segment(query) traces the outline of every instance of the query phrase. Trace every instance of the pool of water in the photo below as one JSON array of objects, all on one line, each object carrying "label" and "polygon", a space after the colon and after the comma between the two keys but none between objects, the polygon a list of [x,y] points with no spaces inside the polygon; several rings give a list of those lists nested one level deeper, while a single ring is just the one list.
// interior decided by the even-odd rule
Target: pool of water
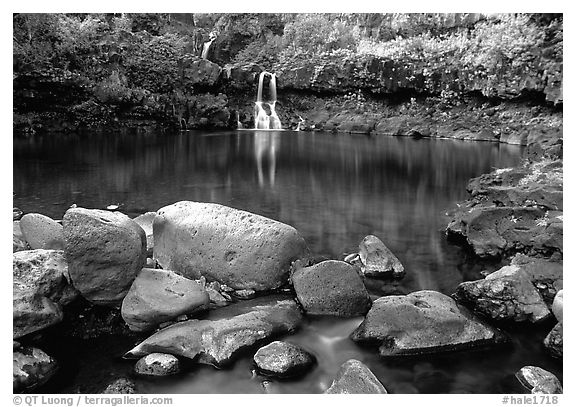
[{"label": "pool of water", "polygon": [[[468,196],[465,189],[468,179],[496,168],[510,167],[520,162],[520,147],[490,143],[298,132],[237,131],[216,133],[186,132],[172,134],[122,135],[82,134],[14,139],[14,204],[26,212],[39,212],[59,220],[71,204],[91,208],[103,208],[111,204],[120,204],[120,210],[132,217],[183,200],[215,202],[263,215],[294,226],[306,239],[316,259],[342,259],[344,255],[357,251],[358,244],[367,233],[379,236],[404,264],[407,277],[395,283],[366,282],[372,296],[429,289],[451,294],[460,282],[478,277],[483,266],[470,262],[465,250],[446,241],[444,229],[448,221],[446,212]],[[341,363],[350,358],[363,360],[392,393],[497,392],[506,391],[514,382],[513,373],[525,364],[535,364],[562,376],[562,366],[543,352],[541,341],[551,327],[547,326],[528,331],[520,326],[512,330],[514,345],[511,349],[492,350],[386,361],[380,360],[375,351],[359,347],[347,337],[362,319],[309,318],[298,333],[287,338],[314,352],[318,359],[317,367],[299,380],[269,380],[254,374],[250,354],[243,357],[229,369],[219,370],[207,366],[195,367],[178,376],[160,380],[135,379],[142,393],[317,393],[329,386]],[[52,391],[96,391],[95,384],[130,371],[133,364],[116,358],[132,345],[123,339],[106,338],[101,340],[77,344],[76,356],[70,361],[74,375],[67,383],[52,387]],[[99,356],[96,370],[82,360],[92,360],[95,353]]]}]

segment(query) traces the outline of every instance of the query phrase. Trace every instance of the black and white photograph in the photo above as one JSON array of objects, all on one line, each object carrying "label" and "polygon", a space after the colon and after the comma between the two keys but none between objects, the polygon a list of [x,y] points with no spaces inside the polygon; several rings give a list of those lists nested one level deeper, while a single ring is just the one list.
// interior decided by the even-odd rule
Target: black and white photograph
[{"label": "black and white photograph", "polygon": [[[498,395],[485,405],[563,405],[563,13],[518,11],[463,13],[461,7],[439,13],[429,5],[418,12],[391,12],[385,5],[364,9],[273,12],[275,6],[206,10],[189,3],[176,8],[190,13],[154,12],[116,5],[121,12],[12,12],[13,390],[5,405],[188,405],[207,398],[177,404],[169,395],[243,395],[382,394],[369,402],[387,404],[393,395],[439,395]],[[341,399],[325,396],[312,402],[331,404]],[[563,11],[551,2],[550,11]]]}]

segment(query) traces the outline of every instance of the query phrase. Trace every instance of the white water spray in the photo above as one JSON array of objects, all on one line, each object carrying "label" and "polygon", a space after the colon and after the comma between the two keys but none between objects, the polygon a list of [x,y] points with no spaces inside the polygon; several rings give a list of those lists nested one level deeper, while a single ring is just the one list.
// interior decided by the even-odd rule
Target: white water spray
[{"label": "white water spray", "polygon": [[[259,75],[259,83],[257,97],[255,104],[255,129],[281,129],[281,123],[279,118],[275,111],[275,105],[277,100],[276,85],[276,75],[265,71]],[[263,98],[263,91],[264,79],[266,75],[270,75],[269,91],[270,97],[269,101],[265,102]],[[266,111],[263,106],[264,103],[268,104],[270,111],[270,116]]]}]

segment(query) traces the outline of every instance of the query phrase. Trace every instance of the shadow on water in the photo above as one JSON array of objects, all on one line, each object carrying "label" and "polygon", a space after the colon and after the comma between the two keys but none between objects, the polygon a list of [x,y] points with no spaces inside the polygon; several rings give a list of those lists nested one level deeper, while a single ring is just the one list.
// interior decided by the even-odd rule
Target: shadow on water
[{"label": "shadow on water", "polygon": [[[520,162],[520,147],[499,144],[393,137],[371,137],[336,134],[245,130],[214,133],[187,132],[165,135],[110,135],[84,134],[14,139],[14,204],[27,212],[40,212],[59,220],[70,204],[101,209],[112,203],[121,203],[121,210],[132,216],[182,200],[214,202],[246,210],[290,224],[304,236],[317,259],[342,258],[346,254],[357,251],[358,244],[366,234],[378,235],[403,263],[407,272],[406,278],[398,282],[385,284],[373,282],[367,285],[373,297],[430,288],[450,295],[461,281],[479,277],[482,266],[471,265],[462,249],[446,240],[443,230],[449,220],[445,212],[467,197],[465,188],[469,179],[496,168],[510,167]],[[349,358],[356,358],[368,364],[392,392],[498,392],[507,386],[511,374],[530,361],[562,374],[543,352],[541,342],[547,331],[514,333],[514,351],[487,351],[430,357],[419,360],[382,362],[373,350],[358,347],[347,336],[362,319],[341,320],[309,319],[299,333],[288,338],[316,353],[318,366],[301,380],[268,381],[266,392],[314,393],[323,391],[330,383],[341,363]],[[252,374],[251,358],[245,356],[230,369],[218,371],[210,367],[195,367],[189,372],[167,381],[138,381],[143,392],[264,393],[263,378]],[[114,360],[108,367],[113,372],[124,371],[127,362]],[[80,363],[77,367],[79,372],[89,368]]]}]

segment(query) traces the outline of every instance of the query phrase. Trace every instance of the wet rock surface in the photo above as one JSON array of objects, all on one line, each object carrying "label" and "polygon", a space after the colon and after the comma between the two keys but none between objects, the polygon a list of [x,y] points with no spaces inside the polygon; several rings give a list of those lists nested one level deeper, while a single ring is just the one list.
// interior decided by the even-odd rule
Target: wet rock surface
[{"label": "wet rock surface", "polygon": [[532,257],[521,254],[516,254],[511,261],[511,265],[517,266],[527,274],[536,288],[538,289],[543,298],[547,303],[551,303],[556,295],[563,287],[563,265],[561,259]]},{"label": "wet rock surface", "polygon": [[101,394],[136,394],[136,386],[133,382],[128,379],[124,378],[119,378],[113,382],[108,385]]},{"label": "wet rock surface", "polygon": [[541,368],[533,366],[525,366],[516,373],[516,377],[525,388],[531,391],[532,394],[562,394],[563,392],[562,385],[555,375]]},{"label": "wet rock surface", "polygon": [[282,377],[292,377],[303,373],[311,367],[315,362],[315,357],[311,354],[298,346],[287,342],[275,341],[258,350],[254,356],[254,361],[260,372],[266,375]]},{"label": "wet rock surface", "polygon": [[455,297],[458,301],[469,306],[474,312],[491,319],[500,321],[504,320],[518,322],[528,320],[532,322],[539,322],[550,317],[551,313],[538,291],[533,285],[529,276],[517,266],[506,266],[488,275],[485,279],[461,283],[456,290]]},{"label": "wet rock surface", "polygon": [[295,331],[301,322],[302,316],[297,305],[290,297],[277,295],[247,301],[212,311],[202,320],[190,320],[172,325],[152,335],[127,353],[125,357],[131,358],[140,357],[156,352],[161,352],[196,360],[199,363],[212,364],[218,366],[226,365],[235,359],[242,350],[249,348],[275,336]]},{"label": "wet rock surface", "polygon": [[552,356],[558,358],[562,358],[563,354],[563,322],[558,322],[550,332],[544,339],[544,346]]},{"label": "wet rock surface", "polygon": [[388,394],[385,388],[382,384],[367,366],[358,360],[350,359],[341,366],[336,377],[330,387],[324,392],[328,394]]},{"label": "wet rock surface", "polygon": [[563,322],[563,290],[559,290],[554,298],[552,305],[552,311],[554,315],[559,322]]},{"label": "wet rock surface", "polygon": [[56,373],[58,366],[54,359],[38,348],[27,347],[18,349],[18,351],[13,352],[13,392],[30,391],[46,382]]},{"label": "wet rock surface", "polygon": [[61,306],[42,295],[24,291],[14,287],[13,292],[13,338],[17,339],[31,333],[39,331],[63,321],[63,312]]},{"label": "wet rock surface", "polygon": [[21,229],[20,225],[20,221],[13,221],[13,252],[21,251],[30,249],[30,247],[26,241]]},{"label": "wet rock surface", "polygon": [[403,266],[396,256],[392,253],[378,237],[371,235],[367,235],[362,241],[359,246],[359,256],[362,264],[361,268],[363,273],[368,277],[380,278],[387,277],[399,278],[404,276],[405,272]]},{"label": "wet rock surface", "polygon": [[150,330],[157,327],[160,323],[172,320],[181,315],[190,314],[204,309],[210,301],[208,293],[198,282],[188,279],[168,270],[144,268],[137,276],[122,303],[121,311],[123,318],[131,330],[139,332]]},{"label": "wet rock surface", "polygon": [[140,375],[153,376],[166,376],[179,373],[180,369],[179,360],[171,354],[153,353],[139,359],[135,366],[135,372]]},{"label": "wet rock surface", "polygon": [[20,226],[24,237],[32,249],[47,249],[64,250],[64,242],[63,229],[62,225],[50,218],[44,215],[36,213],[30,213],[23,216],[20,220]]},{"label": "wet rock surface", "polygon": [[333,260],[328,260],[309,267],[303,267],[296,270],[291,277],[297,299],[307,314],[316,315],[331,315],[345,317],[364,315],[370,307],[370,298],[360,276],[353,266],[345,262]]},{"label": "wet rock surface", "polygon": [[70,276],[73,284],[83,297],[96,304],[118,306],[126,294],[137,274],[145,266],[146,256],[146,235],[140,226],[126,216],[118,212],[79,208],[68,209],[63,219],[64,233],[66,243],[65,254],[67,259]]},{"label": "wet rock surface", "polygon": [[466,309],[455,302],[452,298],[435,291],[419,291],[403,296],[394,295],[379,298],[375,301],[363,322],[351,335],[351,339],[356,342],[379,345],[380,356],[417,355],[499,344],[507,341],[506,337],[500,332],[481,321]]},{"label": "wet rock surface", "polygon": [[255,214],[215,204],[184,201],[160,209],[154,223],[154,235],[155,239],[154,256],[163,268],[173,270],[188,278],[194,279],[205,276],[208,281],[217,281],[238,290],[247,289],[262,291],[278,288],[287,281],[290,266],[293,261],[308,255],[308,251],[305,241],[293,227]]}]

